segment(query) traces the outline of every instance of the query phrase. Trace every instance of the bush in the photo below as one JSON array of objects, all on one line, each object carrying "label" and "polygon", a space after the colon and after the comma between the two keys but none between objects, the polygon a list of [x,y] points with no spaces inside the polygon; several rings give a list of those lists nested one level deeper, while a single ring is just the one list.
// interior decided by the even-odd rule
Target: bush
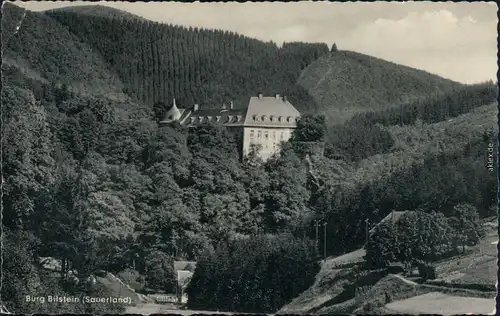
[{"label": "bush", "polygon": [[304,115],[297,123],[297,127],[293,135],[293,140],[301,142],[320,142],[324,140],[326,129],[326,120],[324,116],[320,115],[316,116],[308,115]]},{"label": "bush", "polygon": [[148,288],[160,290],[164,291],[168,293],[174,293],[176,285],[176,278],[174,270],[173,261],[172,257],[160,251],[153,251],[145,258],[146,270],[145,281]]},{"label": "bush", "polygon": [[226,310],[244,312],[275,312],[285,304],[305,290],[312,284],[319,269],[318,257],[314,242],[308,239],[300,239],[288,234],[273,236],[262,235],[253,238],[236,240],[218,246],[215,251],[207,253],[199,259],[196,270],[186,292],[189,296],[188,307],[193,308],[198,308]]},{"label": "bush", "polygon": [[437,274],[435,266],[431,264],[426,262],[422,261],[418,262],[418,269],[420,277],[424,279],[425,280],[432,280],[437,278]]}]

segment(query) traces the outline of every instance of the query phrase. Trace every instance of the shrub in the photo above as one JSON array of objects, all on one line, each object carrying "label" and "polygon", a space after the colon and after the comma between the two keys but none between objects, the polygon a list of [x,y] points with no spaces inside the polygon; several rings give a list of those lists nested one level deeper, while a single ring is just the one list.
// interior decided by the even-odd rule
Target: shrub
[{"label": "shrub", "polygon": [[419,275],[425,280],[432,280],[437,278],[437,274],[435,266],[429,263],[421,261],[419,261],[418,264]]}]

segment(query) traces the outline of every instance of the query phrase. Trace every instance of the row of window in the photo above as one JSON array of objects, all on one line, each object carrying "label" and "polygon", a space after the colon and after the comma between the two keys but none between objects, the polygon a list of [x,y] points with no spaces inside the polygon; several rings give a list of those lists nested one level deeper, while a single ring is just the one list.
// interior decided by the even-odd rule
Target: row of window
[{"label": "row of window", "polygon": [[[272,122],[285,122],[285,117],[279,116],[269,116],[269,120]],[[268,116],[264,115],[261,116],[255,115],[253,116],[253,120],[257,122],[260,121],[266,121],[268,118]],[[293,118],[295,117],[289,116],[287,117],[286,118],[286,122],[292,123],[299,120],[299,117]]]},{"label": "row of window", "polygon": [[[264,139],[269,139],[269,131],[265,131],[263,132],[259,130],[258,132],[257,130],[257,139],[262,139],[260,138],[264,137]],[[254,130],[250,130],[250,135],[249,133],[250,139],[255,139],[255,132]],[[272,139],[275,140],[277,139],[277,133],[276,131],[272,131],[271,134]],[[286,132],[281,131],[279,137],[280,135],[280,140],[284,140]]]},{"label": "row of window", "polygon": [[[208,122],[212,122],[213,117],[212,116],[200,117],[202,116],[196,117],[195,116],[190,118],[191,120],[191,124],[195,123],[196,119],[198,119],[198,123]],[[241,120],[242,118],[242,116],[241,115],[235,116],[228,115],[227,117],[227,121],[222,123],[235,123]],[[215,116],[215,121],[213,122],[220,122],[221,120],[221,116]]]},{"label": "row of window", "polygon": [[[276,143],[274,143],[273,146],[273,150],[274,150],[276,151],[279,147],[280,146]],[[262,148],[268,149],[269,147],[269,145],[265,144]]]}]

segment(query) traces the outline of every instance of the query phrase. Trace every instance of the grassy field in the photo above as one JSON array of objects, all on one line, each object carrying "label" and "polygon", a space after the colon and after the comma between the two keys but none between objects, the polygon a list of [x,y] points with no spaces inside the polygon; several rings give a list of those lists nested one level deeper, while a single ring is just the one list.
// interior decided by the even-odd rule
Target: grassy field
[{"label": "grassy field", "polygon": [[[491,313],[495,293],[475,290],[414,283],[399,275],[389,275],[381,279],[362,296],[352,297],[348,295],[342,300],[338,297],[345,295],[345,286],[352,282],[352,274],[356,272],[351,269],[352,264],[362,262],[365,252],[362,248],[353,252],[334,258],[330,258],[323,262],[315,282],[311,287],[280,310],[278,314],[301,313],[327,314],[373,313],[436,313],[440,314],[469,313],[468,307],[473,309],[469,312]],[[471,248],[463,255],[435,263],[439,279],[448,283],[471,284],[495,284],[497,272],[496,262],[497,246],[494,242],[499,240],[496,226],[487,225],[487,235],[478,245]],[[434,308],[440,304],[451,304],[454,309],[450,312],[444,307],[443,312]],[[425,311],[413,310],[421,304],[428,305],[430,310]],[[468,304],[454,304],[454,300],[460,300]],[[405,303],[408,302],[408,310],[404,310]],[[486,305],[485,310],[479,308],[480,305]],[[419,298],[415,301],[408,300],[412,298]],[[385,306],[390,301],[389,307]]]},{"label": "grassy field", "polygon": [[497,268],[497,258],[490,258],[490,260],[474,266],[465,270],[464,275],[458,279],[458,282],[468,284],[466,283],[471,283],[488,284],[496,282]]},{"label": "grassy field", "polygon": [[464,255],[445,260],[437,263],[436,270],[440,280],[452,283],[475,284],[496,284],[497,276],[497,245],[493,243],[498,240],[498,234],[495,227],[487,228],[487,235],[478,245],[470,249],[470,251]]},{"label": "grassy field", "polygon": [[437,292],[429,293],[402,300],[396,301],[388,304],[383,308],[390,313],[421,314],[432,314],[451,315],[472,313],[473,314],[489,314],[495,309],[495,299],[475,298],[467,298],[448,295]]}]

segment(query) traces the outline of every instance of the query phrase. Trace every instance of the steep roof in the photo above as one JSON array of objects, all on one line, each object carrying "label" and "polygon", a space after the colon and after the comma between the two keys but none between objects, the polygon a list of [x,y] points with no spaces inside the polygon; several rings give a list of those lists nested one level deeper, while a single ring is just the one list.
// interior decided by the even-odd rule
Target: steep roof
[{"label": "steep roof", "polygon": [[168,109],[162,122],[168,122],[172,121],[179,120],[184,112],[184,109],[180,110],[178,108],[176,104],[175,99],[173,99],[173,103],[171,107]]},{"label": "steep roof", "polygon": [[246,118],[244,124],[247,126],[291,127],[292,128],[296,127],[296,120],[300,117],[300,113],[291,103],[277,95],[276,97],[265,97],[261,96],[257,97],[251,97],[248,107]]},{"label": "steep roof", "polygon": [[371,229],[370,228],[369,234],[372,235],[380,225],[381,225],[392,220],[393,224],[394,223],[398,222],[401,218],[406,212],[402,211],[394,211],[390,213],[378,223]]},{"label": "steep roof", "polygon": [[184,270],[188,270],[188,266],[190,266],[194,268],[196,267],[196,261],[174,261],[174,271]]},{"label": "steep roof", "polygon": [[213,123],[229,126],[275,127],[295,128],[297,120],[300,118],[300,112],[289,102],[278,95],[274,97],[264,97],[261,95],[258,97],[251,97],[247,107],[245,108],[228,108],[224,106],[218,109],[200,109],[198,105],[186,111],[181,111],[178,120],[182,125],[191,126],[195,126],[200,124]]}]

